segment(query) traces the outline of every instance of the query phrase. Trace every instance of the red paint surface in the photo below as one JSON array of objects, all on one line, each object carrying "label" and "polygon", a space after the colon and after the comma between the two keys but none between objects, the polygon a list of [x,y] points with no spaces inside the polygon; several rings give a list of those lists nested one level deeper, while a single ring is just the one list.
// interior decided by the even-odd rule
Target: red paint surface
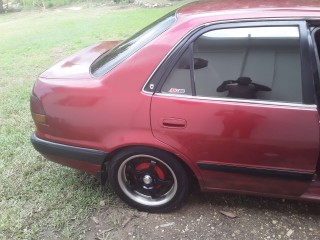
[{"label": "red paint surface", "polygon": [[178,11],[178,15],[191,15],[205,13],[216,13],[221,12],[222,16],[225,13],[220,11],[228,11],[232,12],[241,14],[241,10],[255,9],[259,9],[263,11],[273,10],[278,9],[283,12],[295,10],[301,12],[307,9],[314,8],[319,8],[320,4],[318,1],[310,0],[266,0],[262,1],[250,0],[236,0],[238,1],[230,0],[222,0],[220,1],[203,1],[191,3],[187,5]]},{"label": "red paint surface", "polygon": [[[211,101],[202,101],[179,99],[168,99],[141,93],[142,88],[154,70],[173,47],[191,30],[205,23],[260,18],[272,19],[277,18],[291,19],[320,18],[320,10],[313,8],[317,3],[309,1],[268,1],[259,2],[255,1],[220,1],[215,4],[206,2],[189,5],[178,11],[178,21],[168,30],[101,78],[93,78],[89,72],[90,65],[96,58],[115,44],[104,42],[85,49],[49,69],[40,76],[34,87],[34,92],[43,104],[47,117],[48,125],[37,125],[37,136],[50,141],[111,152],[122,147],[138,145],[152,146],[172,153],[182,159],[192,170],[198,178],[201,188],[205,190],[212,189],[248,192],[291,197],[303,194],[309,186],[309,192],[320,194],[319,184],[310,188],[308,182],[292,181],[205,171],[198,170],[197,161],[263,168],[301,171],[314,173],[319,151],[318,115],[317,110],[245,104],[222,103]],[[101,167],[84,165],[74,161],[48,156],[51,160],[96,174]],[[178,124],[186,122],[186,127],[163,127],[163,118]],[[312,6],[312,8],[296,8],[299,4]]]},{"label": "red paint surface", "polygon": [[[293,108],[259,104],[245,104],[230,102],[212,101],[158,96],[154,96],[152,101],[151,114],[152,129],[156,138],[176,148],[180,152],[196,162],[203,162],[235,166],[308,172],[313,173],[316,167],[319,148],[318,115],[316,110]],[[301,184],[295,181],[283,179],[269,181],[269,177],[249,176],[241,174],[236,174],[202,171],[202,176],[205,182],[205,187],[223,189],[223,188],[259,192],[259,191],[286,194],[302,194],[308,186],[308,181]],[[163,128],[162,118],[176,118],[185,119],[188,128]]]},{"label": "red paint surface", "polygon": [[101,165],[93,164],[87,162],[79,161],[72,159],[66,159],[61,157],[50,155],[45,155],[43,156],[52,161],[69,167],[74,168],[87,173],[89,174],[93,174],[94,175],[102,171]]}]

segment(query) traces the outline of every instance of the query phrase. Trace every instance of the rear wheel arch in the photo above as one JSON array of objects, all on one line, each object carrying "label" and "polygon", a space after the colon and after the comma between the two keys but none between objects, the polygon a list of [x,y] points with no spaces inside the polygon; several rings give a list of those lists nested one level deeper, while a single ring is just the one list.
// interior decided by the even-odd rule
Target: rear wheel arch
[{"label": "rear wheel arch", "polygon": [[113,157],[123,151],[130,149],[143,147],[155,150],[156,151],[161,151],[165,152],[169,154],[174,158],[182,165],[191,181],[191,183],[193,183],[197,185],[199,185],[200,178],[200,174],[196,174],[195,172],[190,165],[190,163],[184,160],[180,157],[173,153],[167,150],[162,149],[157,147],[144,145],[134,145],[130,146],[127,146],[116,149],[109,153],[106,158],[103,164],[103,169],[110,164],[111,161]]},{"label": "rear wheel arch", "polygon": [[155,212],[167,212],[179,207],[182,202],[188,197],[191,184],[197,182],[192,171],[186,163],[170,152],[157,148],[146,146],[131,146],[115,150],[108,158],[108,178],[111,185],[119,197],[129,205],[142,211]]}]

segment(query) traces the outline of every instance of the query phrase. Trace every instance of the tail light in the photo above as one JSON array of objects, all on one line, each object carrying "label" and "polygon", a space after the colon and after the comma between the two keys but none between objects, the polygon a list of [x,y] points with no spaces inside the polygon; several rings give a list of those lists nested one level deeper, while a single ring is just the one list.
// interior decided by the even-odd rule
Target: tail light
[{"label": "tail light", "polygon": [[30,104],[32,117],[35,123],[38,124],[47,124],[46,114],[41,102],[37,96],[33,95],[31,95],[30,100]]}]

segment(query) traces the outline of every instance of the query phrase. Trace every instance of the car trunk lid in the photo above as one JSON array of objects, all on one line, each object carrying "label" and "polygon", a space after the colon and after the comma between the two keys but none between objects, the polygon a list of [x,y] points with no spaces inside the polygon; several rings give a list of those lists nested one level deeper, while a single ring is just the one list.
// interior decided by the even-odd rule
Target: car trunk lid
[{"label": "car trunk lid", "polygon": [[94,78],[90,73],[90,67],[93,61],[99,57],[102,54],[116,46],[120,41],[103,41],[88,47],[82,50],[59,62],[50,68],[39,76],[43,78],[58,79],[64,78],[63,79],[78,79],[80,78],[85,79]]}]

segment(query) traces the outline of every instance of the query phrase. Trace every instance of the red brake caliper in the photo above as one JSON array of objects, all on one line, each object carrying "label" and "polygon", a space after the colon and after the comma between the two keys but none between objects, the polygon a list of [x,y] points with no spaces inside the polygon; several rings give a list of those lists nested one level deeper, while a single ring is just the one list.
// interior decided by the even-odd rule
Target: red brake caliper
[{"label": "red brake caliper", "polygon": [[[147,170],[149,168],[150,164],[151,163],[141,163],[136,166],[136,170],[139,171]],[[165,175],[162,169],[157,166],[156,165],[154,169],[157,174],[159,178],[159,179],[163,180],[165,179]]]}]

